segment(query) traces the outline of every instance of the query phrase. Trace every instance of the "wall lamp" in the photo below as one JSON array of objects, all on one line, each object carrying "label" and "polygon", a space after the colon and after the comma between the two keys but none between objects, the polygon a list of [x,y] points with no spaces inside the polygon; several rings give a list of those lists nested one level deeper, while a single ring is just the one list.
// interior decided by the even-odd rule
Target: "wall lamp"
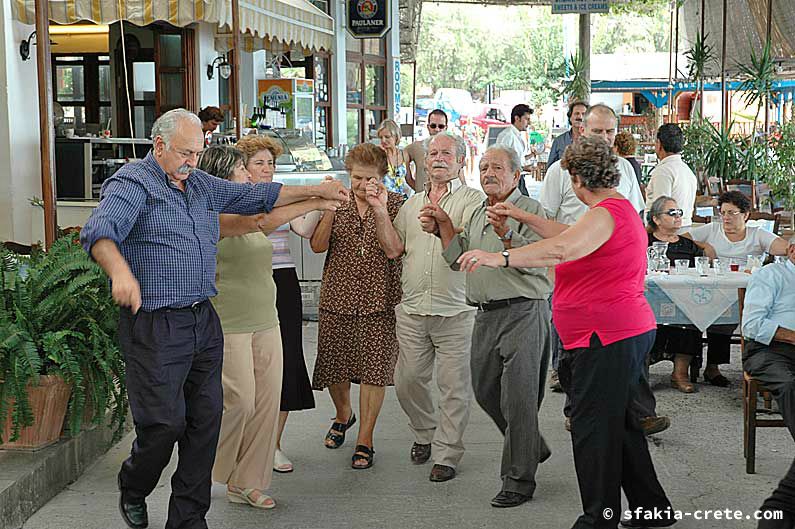
[{"label": "wall lamp", "polygon": [[232,66],[228,62],[225,56],[220,56],[215,58],[211,64],[207,65],[206,73],[207,73],[208,80],[212,80],[214,76],[214,70],[217,66],[220,77],[224,79],[228,79],[231,75]]},{"label": "wall lamp", "polygon": [[[19,48],[20,55],[23,61],[29,60],[30,56],[31,46],[37,43],[33,41],[36,39],[36,31],[33,31],[27,39],[21,41]],[[58,44],[51,40],[50,41],[50,46]]]}]

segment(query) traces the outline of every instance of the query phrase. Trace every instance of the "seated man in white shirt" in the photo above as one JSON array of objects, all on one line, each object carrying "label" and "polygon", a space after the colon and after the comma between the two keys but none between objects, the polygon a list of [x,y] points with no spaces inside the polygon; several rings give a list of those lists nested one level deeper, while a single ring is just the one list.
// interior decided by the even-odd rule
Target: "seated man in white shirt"
[{"label": "seated man in white shirt", "polygon": [[[743,369],[768,388],[776,399],[784,421],[795,440],[795,236],[789,241],[787,261],[765,266],[753,275],[749,281],[745,298],[742,322],[742,331],[747,340],[743,354]],[[777,488],[761,507],[762,511],[783,511],[783,520],[763,520],[758,524],[758,529],[795,529],[795,460]]]},{"label": "seated man in white shirt", "polygon": [[646,188],[646,214],[659,196],[671,196],[683,211],[681,234],[691,226],[697,188],[697,178],[688,165],[684,162],[680,153],[684,147],[684,134],[678,125],[670,123],[662,125],[658,130],[655,150],[660,163],[651,171],[651,176]]}]

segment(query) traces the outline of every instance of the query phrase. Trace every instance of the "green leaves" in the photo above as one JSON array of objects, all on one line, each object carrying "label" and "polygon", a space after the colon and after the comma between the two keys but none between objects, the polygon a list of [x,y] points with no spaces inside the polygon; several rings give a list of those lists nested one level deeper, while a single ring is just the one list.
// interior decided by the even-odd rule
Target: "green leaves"
[{"label": "green leaves", "polygon": [[32,424],[33,417],[27,397],[26,386],[37,381],[40,374],[59,374],[72,388],[66,427],[73,434],[80,430],[84,421],[102,422],[106,410],[111,409],[113,423],[120,434],[126,415],[126,398],[123,361],[115,339],[118,311],[112,301],[107,277],[80,246],[78,233],[57,239],[49,251],[35,253],[29,257],[16,255],[4,250],[0,256],[0,382],[0,423],[11,413],[13,428],[11,440],[17,439],[21,427]]},{"label": "green leaves", "polygon": [[743,92],[742,99],[747,106],[757,106],[757,111],[754,121],[756,122],[763,106],[772,96],[774,83],[776,79],[776,64],[771,53],[771,43],[769,39],[765,43],[761,55],[757,54],[755,47],[751,44],[750,64],[736,62],[735,64],[739,72],[740,83],[738,90]]},{"label": "green leaves", "polygon": [[717,65],[717,56],[714,47],[709,45],[707,41],[708,34],[702,35],[697,31],[695,41],[692,46],[684,54],[688,61],[688,79],[692,82],[703,82],[707,71],[710,65]]},{"label": "green leaves", "polygon": [[570,77],[564,81],[564,86],[562,93],[567,96],[571,100],[587,100],[590,93],[590,83],[586,75],[589,62],[587,57],[582,57],[578,53],[569,57]]}]

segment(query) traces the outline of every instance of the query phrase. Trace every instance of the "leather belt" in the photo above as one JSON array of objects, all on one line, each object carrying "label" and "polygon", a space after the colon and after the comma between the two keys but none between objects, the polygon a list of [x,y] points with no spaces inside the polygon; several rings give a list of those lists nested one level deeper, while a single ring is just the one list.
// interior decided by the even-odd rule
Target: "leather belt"
[{"label": "leather belt", "polygon": [[469,306],[477,307],[481,311],[490,311],[506,307],[514,304],[518,304],[531,301],[529,298],[521,297],[512,298],[492,301],[484,303],[477,303],[467,302]]},{"label": "leather belt", "polygon": [[204,304],[209,302],[208,298],[203,300],[197,301],[189,305],[180,307],[167,307],[162,310],[171,312],[180,311],[195,311],[199,309]]}]

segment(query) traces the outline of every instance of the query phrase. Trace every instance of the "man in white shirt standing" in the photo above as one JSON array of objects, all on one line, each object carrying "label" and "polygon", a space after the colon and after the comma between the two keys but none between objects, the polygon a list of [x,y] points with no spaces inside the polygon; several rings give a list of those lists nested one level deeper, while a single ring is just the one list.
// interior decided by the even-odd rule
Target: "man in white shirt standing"
[{"label": "man in white shirt standing", "polygon": [[[548,169],[540,191],[539,200],[549,218],[561,223],[572,225],[590,209],[576,197],[572,187],[570,174],[560,166],[560,161],[556,161]],[[595,104],[585,112],[583,137],[597,136],[602,138],[612,147],[614,143],[618,122],[618,118],[612,108],[603,104]],[[633,407],[641,419],[641,423],[647,435],[665,430],[670,424],[669,418],[656,416],[656,402],[648,382],[648,372],[641,386],[639,397]],[[629,162],[622,157],[616,156],[618,167],[621,177],[616,190],[631,202],[636,211],[640,214],[644,208],[644,202],[634,170]],[[557,367],[559,351],[561,344],[557,343],[557,336],[553,324],[552,370],[550,388],[558,391],[560,387],[557,376]],[[568,399],[564,413],[568,416]]]},{"label": "man in white shirt standing", "polygon": [[529,170],[530,167],[526,158],[527,146],[523,134],[528,128],[533,111],[527,104],[519,104],[512,108],[511,117],[511,126],[505,128],[497,137],[495,144],[507,146],[516,152],[524,170]]},{"label": "man in white shirt standing", "polygon": [[[539,200],[546,211],[549,218],[564,224],[573,224],[588,210],[587,206],[576,197],[573,190],[569,173],[560,166],[560,160],[551,165],[548,169],[540,191]],[[596,136],[601,137],[612,147],[614,143],[618,121],[616,114],[609,106],[602,104],[597,104],[590,107],[585,114],[584,121],[584,136]],[[637,211],[641,212],[645,207],[641,192],[631,164],[625,158],[617,157],[618,168],[622,176],[616,190],[631,202]]]},{"label": "man in white shirt standing", "polygon": [[649,211],[652,203],[660,196],[671,196],[677,203],[678,207],[683,210],[682,225],[682,232],[691,226],[697,188],[697,178],[691,169],[683,160],[681,155],[684,145],[684,134],[677,124],[664,124],[658,129],[655,149],[659,162],[652,172],[646,190],[647,194],[645,212]]}]

